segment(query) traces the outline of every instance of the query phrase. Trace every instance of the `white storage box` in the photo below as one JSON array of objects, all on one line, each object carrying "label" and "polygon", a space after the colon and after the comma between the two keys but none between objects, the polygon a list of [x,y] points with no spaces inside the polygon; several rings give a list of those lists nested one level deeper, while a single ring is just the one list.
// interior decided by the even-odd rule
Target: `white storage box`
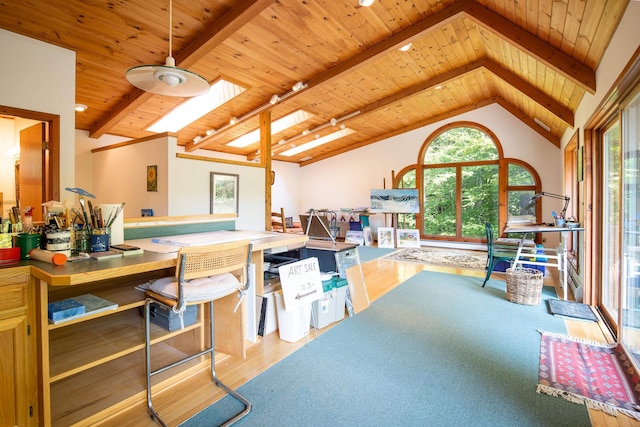
[{"label": "white storage box", "polygon": [[275,292],[277,311],[277,316],[279,336],[282,340],[290,342],[297,342],[308,334],[310,330],[311,307],[311,303],[305,305],[297,309],[291,310],[285,310],[284,297],[281,290]]}]

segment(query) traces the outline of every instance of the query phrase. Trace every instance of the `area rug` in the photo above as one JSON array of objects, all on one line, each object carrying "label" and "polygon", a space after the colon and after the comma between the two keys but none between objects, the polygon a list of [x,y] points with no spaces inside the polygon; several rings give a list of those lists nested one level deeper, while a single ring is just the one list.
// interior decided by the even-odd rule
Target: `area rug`
[{"label": "area rug", "polygon": [[542,332],[540,354],[538,393],[562,397],[566,400],[574,403],[585,404],[590,408],[603,411],[610,415],[624,414],[640,421],[640,387],[638,375],[620,344],[603,344],[587,342],[564,335],[553,333]]},{"label": "area rug", "polygon": [[469,251],[446,250],[425,248],[403,248],[383,257],[383,259],[389,260],[410,262],[434,265],[455,267],[479,270],[484,270],[486,266],[487,257],[486,253],[476,253]]},{"label": "area rug", "polygon": [[589,305],[572,301],[569,301],[557,299],[547,299],[549,313],[556,316],[574,320],[579,320],[596,322],[599,321]]}]

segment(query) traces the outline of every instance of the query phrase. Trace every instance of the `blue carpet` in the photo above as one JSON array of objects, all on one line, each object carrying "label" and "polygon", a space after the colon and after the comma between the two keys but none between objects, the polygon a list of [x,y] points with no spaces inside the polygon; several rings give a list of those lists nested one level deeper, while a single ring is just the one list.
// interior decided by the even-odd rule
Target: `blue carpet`
[{"label": "blue carpet", "polygon": [[[590,426],[586,407],[536,393],[541,330],[566,333],[563,320],[547,314],[545,300],[538,306],[518,305],[505,300],[504,281],[492,280],[482,289],[478,278],[423,271],[372,304],[367,310],[345,320],[329,331],[247,383],[239,389],[253,404],[253,411],[236,425],[247,426],[510,426]],[[238,409],[232,398],[226,397],[183,423],[183,427],[211,426],[220,424],[219,414],[229,414]],[[545,288],[542,300],[556,296],[553,290]]]},{"label": "blue carpet", "polygon": [[381,257],[397,250],[393,248],[380,248],[373,246],[358,246],[357,249],[360,261],[363,263],[379,257]]}]

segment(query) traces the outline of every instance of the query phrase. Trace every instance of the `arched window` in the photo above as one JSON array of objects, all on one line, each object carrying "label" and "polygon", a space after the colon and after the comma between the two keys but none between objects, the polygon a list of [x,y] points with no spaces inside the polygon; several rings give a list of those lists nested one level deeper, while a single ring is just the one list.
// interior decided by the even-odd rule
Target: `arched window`
[{"label": "arched window", "polygon": [[418,188],[422,202],[420,215],[401,214],[398,219],[399,226],[419,229],[422,238],[458,241],[482,241],[485,236],[485,222],[491,222],[495,229],[502,230],[509,215],[535,214],[534,208],[529,201],[539,188],[540,182],[538,175],[530,166],[521,160],[504,158],[502,148],[496,136],[489,130],[478,124],[466,122],[458,122],[442,127],[427,138],[419,153],[418,164],[406,167],[394,179],[394,188]]}]

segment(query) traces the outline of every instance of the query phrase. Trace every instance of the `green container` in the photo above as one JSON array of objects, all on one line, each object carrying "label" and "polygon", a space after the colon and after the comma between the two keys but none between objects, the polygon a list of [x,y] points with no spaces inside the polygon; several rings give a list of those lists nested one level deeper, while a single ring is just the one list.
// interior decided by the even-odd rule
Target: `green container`
[{"label": "green container", "polygon": [[20,246],[20,253],[21,259],[30,259],[29,253],[32,249],[40,247],[40,242],[41,238],[40,234],[19,233],[16,237],[16,243],[19,248]]}]

